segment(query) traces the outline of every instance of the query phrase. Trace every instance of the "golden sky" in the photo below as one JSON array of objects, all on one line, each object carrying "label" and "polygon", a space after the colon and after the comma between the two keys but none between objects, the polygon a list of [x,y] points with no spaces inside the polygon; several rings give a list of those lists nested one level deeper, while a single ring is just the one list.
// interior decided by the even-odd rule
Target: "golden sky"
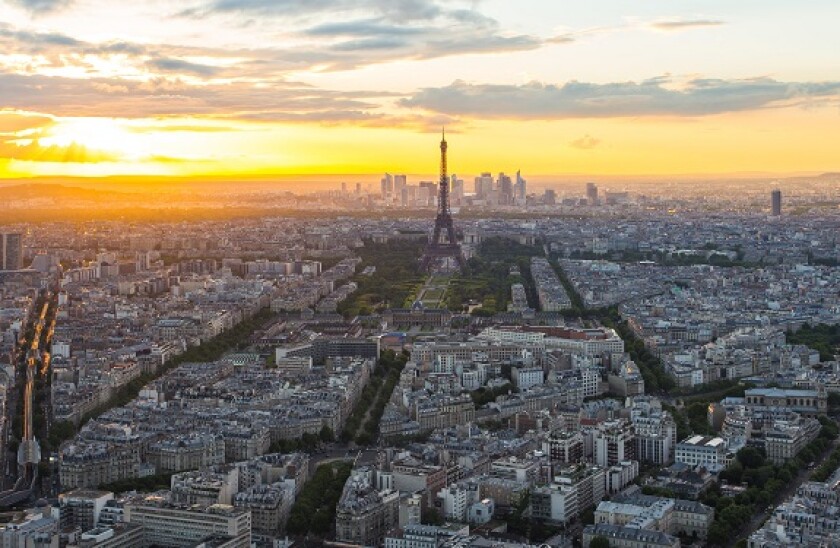
[{"label": "golden sky", "polygon": [[840,170],[840,66],[834,25],[840,18],[840,2],[821,0],[806,3],[650,0],[646,2],[546,0],[200,0],[117,2],[110,0],[0,0],[0,177],[143,175],[212,175],[434,173],[437,165],[437,133],[444,124],[449,135],[452,172],[468,177],[482,171],[515,171],[542,176],[671,174],[804,173]]}]

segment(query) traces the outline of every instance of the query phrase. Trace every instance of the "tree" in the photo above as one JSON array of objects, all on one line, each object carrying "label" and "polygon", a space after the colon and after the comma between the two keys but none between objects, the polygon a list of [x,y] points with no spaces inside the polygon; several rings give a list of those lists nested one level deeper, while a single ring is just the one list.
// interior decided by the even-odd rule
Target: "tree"
[{"label": "tree", "polygon": [[335,441],[335,436],[333,430],[326,424],[324,424],[319,434],[320,441],[327,443]]},{"label": "tree", "polygon": [[610,548],[609,540],[605,537],[601,536],[596,536],[590,541],[589,548]]},{"label": "tree", "polygon": [[443,525],[444,522],[437,509],[432,507],[428,508],[423,507],[421,510],[421,522],[425,525]]},{"label": "tree", "polygon": [[736,459],[746,468],[758,468],[764,465],[765,458],[761,451],[753,447],[745,447],[737,452]]}]

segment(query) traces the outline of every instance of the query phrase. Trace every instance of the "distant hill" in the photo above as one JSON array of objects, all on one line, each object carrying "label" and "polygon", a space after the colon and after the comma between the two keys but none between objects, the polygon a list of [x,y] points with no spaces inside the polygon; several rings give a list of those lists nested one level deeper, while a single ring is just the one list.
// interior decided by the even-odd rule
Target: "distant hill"
[{"label": "distant hill", "polygon": [[9,203],[16,201],[41,200],[60,200],[76,202],[92,202],[96,203],[121,201],[123,202],[130,201],[140,198],[140,194],[125,193],[116,191],[88,189],[48,183],[25,183],[8,186],[0,186],[0,202]]}]

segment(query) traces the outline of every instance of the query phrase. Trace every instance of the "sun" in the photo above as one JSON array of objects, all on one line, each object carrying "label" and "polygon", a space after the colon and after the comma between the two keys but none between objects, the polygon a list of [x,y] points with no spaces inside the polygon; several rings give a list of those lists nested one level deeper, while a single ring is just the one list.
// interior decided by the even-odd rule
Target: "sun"
[{"label": "sun", "polygon": [[75,144],[80,145],[92,151],[107,153],[114,155],[125,161],[139,160],[149,154],[148,145],[141,136],[131,130],[120,120],[109,118],[78,117],[80,118],[59,118],[56,123],[40,141],[44,145],[55,145],[65,147]]}]

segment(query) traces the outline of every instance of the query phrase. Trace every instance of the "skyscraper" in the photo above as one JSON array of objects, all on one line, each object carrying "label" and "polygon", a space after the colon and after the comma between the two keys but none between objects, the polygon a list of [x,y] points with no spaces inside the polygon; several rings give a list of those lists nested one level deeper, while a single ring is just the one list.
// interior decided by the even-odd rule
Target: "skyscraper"
[{"label": "skyscraper", "polygon": [[498,177],[497,182],[497,187],[499,195],[499,203],[503,205],[509,205],[513,203],[513,185],[510,177],[501,172]]},{"label": "skyscraper", "polygon": [[475,193],[477,198],[482,199],[487,198],[492,193],[493,187],[493,178],[491,173],[487,172],[483,172],[480,176],[475,178]]},{"label": "skyscraper", "polygon": [[394,180],[392,175],[386,172],[384,176],[381,180],[381,194],[383,199],[386,200],[392,195],[394,188]]},{"label": "skyscraper", "polygon": [[23,268],[23,253],[22,244],[23,238],[21,233],[4,233],[0,235],[0,270],[18,270]]},{"label": "skyscraper", "polygon": [[451,183],[450,198],[453,203],[460,205],[463,200],[464,196],[464,180],[458,178],[454,173],[451,177]]},{"label": "skyscraper", "polygon": [[521,177],[521,172],[519,169],[516,173],[516,181],[514,185],[514,202],[518,205],[525,205],[527,195],[526,180]]},{"label": "skyscraper", "polygon": [[771,212],[772,216],[781,216],[782,198],[782,194],[780,189],[776,189],[771,192]]},{"label": "skyscraper", "polygon": [[597,204],[598,198],[598,188],[596,184],[591,182],[586,184],[586,196],[588,201],[591,206]]},{"label": "skyscraper", "polygon": [[398,175],[394,175],[393,180],[393,201],[397,203],[401,203],[402,201],[403,191],[407,184],[407,177],[403,173]]}]

